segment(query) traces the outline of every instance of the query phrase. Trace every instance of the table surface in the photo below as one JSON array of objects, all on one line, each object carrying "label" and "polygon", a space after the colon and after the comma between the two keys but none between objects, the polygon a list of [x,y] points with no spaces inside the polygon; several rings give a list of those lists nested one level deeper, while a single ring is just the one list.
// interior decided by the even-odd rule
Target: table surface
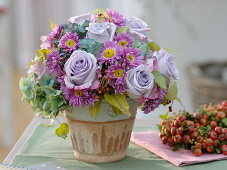
[{"label": "table surface", "polygon": [[[49,124],[50,122],[50,120],[45,120],[39,117],[34,117],[25,130],[17,142],[7,156],[3,162],[5,164],[11,164],[16,155],[21,149],[28,139],[30,135],[37,126],[41,123]],[[135,125],[136,126],[150,126],[148,125],[152,123],[151,122],[147,120],[137,119],[136,118]],[[157,119],[152,122],[153,125],[158,124],[159,120]],[[64,121],[64,118],[62,117],[59,118],[60,121]]]},{"label": "table surface", "polygon": [[[159,157],[131,143],[128,150],[128,156],[122,161],[112,163],[102,164],[90,164],[82,162],[75,160],[73,156],[72,151],[69,140],[65,141],[59,139],[50,133],[54,133],[53,128],[50,130],[46,130],[39,126],[38,125],[42,122],[43,124],[43,119],[36,117],[31,122],[22,135],[16,144],[6,158],[3,163],[6,164],[12,164],[21,166],[33,164],[37,164],[38,160],[44,163],[43,161],[47,162],[52,161],[64,168],[69,169],[95,169],[99,170],[104,169],[128,169],[132,170],[140,168],[144,170],[149,169],[175,169],[191,169],[189,170],[205,169],[207,170],[216,168],[220,170],[227,170],[227,160],[210,162],[206,163],[182,167],[177,167],[173,165]],[[142,131],[149,126],[148,130],[154,129],[155,125],[160,120],[155,120],[151,122],[143,120],[136,120],[135,125],[137,131]],[[48,141],[43,141],[47,138],[55,142],[55,146],[48,145]],[[34,132],[38,132],[39,138],[34,138]],[[40,146],[45,147],[37,151]],[[151,123],[153,126],[151,129]],[[42,129],[41,131],[38,129]],[[55,148],[56,150],[52,149]]]}]

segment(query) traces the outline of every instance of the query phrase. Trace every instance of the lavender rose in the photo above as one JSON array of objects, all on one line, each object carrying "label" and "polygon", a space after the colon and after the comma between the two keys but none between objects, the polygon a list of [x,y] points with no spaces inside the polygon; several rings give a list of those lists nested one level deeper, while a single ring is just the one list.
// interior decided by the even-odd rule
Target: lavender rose
[{"label": "lavender rose", "polygon": [[131,17],[126,19],[126,25],[129,29],[129,32],[131,35],[136,37],[143,41],[148,42],[147,35],[146,37],[145,32],[150,31],[150,28],[149,28],[147,23],[146,23],[142,20],[135,17]]},{"label": "lavender rose", "polygon": [[65,83],[67,88],[73,89],[71,88],[78,89],[83,89],[90,88],[96,78],[97,62],[97,60],[93,54],[85,52],[86,51],[77,50],[75,51],[74,51],[66,63],[65,62],[64,69],[66,74],[64,78]]},{"label": "lavender rose", "polygon": [[139,66],[128,71],[127,74],[126,82],[127,88],[127,93],[131,98],[136,99],[141,98],[139,97],[143,96],[147,98],[151,95],[152,90],[154,86],[154,78],[149,68],[143,65],[139,65]]},{"label": "lavender rose", "polygon": [[71,23],[75,23],[81,25],[87,20],[90,21],[94,20],[94,16],[90,13],[82,15],[71,17],[67,20]]},{"label": "lavender rose", "polygon": [[157,58],[159,71],[164,75],[169,78],[172,77],[173,77],[174,80],[179,80],[180,76],[179,77],[179,72],[174,63],[174,59],[172,55],[167,52],[163,49],[160,49],[158,52]]},{"label": "lavender rose", "polygon": [[104,22],[100,23],[91,23],[90,22],[89,27],[85,28],[88,30],[87,34],[87,38],[93,39],[98,42],[101,43],[102,43],[106,41],[112,41],[113,39],[113,37],[116,31],[117,26],[115,24],[107,22]]}]

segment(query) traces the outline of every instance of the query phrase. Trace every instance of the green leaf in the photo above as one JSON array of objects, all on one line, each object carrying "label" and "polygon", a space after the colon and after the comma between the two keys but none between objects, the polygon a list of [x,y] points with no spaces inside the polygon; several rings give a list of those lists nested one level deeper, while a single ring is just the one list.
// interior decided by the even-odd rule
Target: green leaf
[{"label": "green leaf", "polygon": [[121,115],[123,113],[121,111],[112,105],[112,109],[116,115]]},{"label": "green leaf", "polygon": [[123,113],[129,116],[131,116],[131,114],[129,110],[129,106],[126,100],[126,95],[124,94],[115,94],[111,95],[107,93],[106,94],[105,92],[104,97],[108,103],[109,102],[112,105],[118,109]]},{"label": "green leaf", "polygon": [[182,144],[180,143],[178,143],[174,145],[173,150],[174,151],[176,151],[182,147]]},{"label": "green leaf", "polygon": [[170,53],[179,52],[180,50],[168,48],[164,48],[166,51]]},{"label": "green leaf", "polygon": [[161,131],[162,127],[161,125],[157,124],[158,130]]},{"label": "green leaf", "polygon": [[215,149],[216,153],[220,154],[221,152],[220,148],[219,147],[215,147]]},{"label": "green leaf", "polygon": [[49,49],[39,49],[41,50],[37,50],[36,53],[35,62],[41,61],[39,62],[45,62],[46,58],[46,55],[51,52],[50,51]]},{"label": "green leaf", "polygon": [[102,43],[99,43],[92,39],[81,39],[80,42],[80,48],[84,50],[89,53],[91,53],[96,56],[97,56],[101,49],[103,45]]},{"label": "green leaf", "polygon": [[44,87],[47,86],[52,87],[54,83],[54,80],[51,75],[47,74],[46,74],[44,75],[43,75],[41,79],[40,78],[39,83],[40,87]]},{"label": "green leaf", "polygon": [[98,14],[104,14],[105,12],[105,10],[101,8],[96,8],[98,9],[93,10],[93,13]]},{"label": "green leaf", "polygon": [[128,27],[124,26],[121,27],[116,30],[117,33],[125,33],[128,29]]},{"label": "green leaf", "polygon": [[172,79],[174,78],[170,78],[170,81],[168,91],[165,97],[166,100],[175,100],[177,98],[177,94],[178,92],[176,82]]},{"label": "green leaf", "polygon": [[50,22],[50,26],[53,31],[54,29],[57,25],[58,24],[55,24],[51,19]]},{"label": "green leaf", "polygon": [[138,38],[134,38],[133,43],[133,47],[136,48],[140,48],[142,44]]},{"label": "green leaf", "polygon": [[64,140],[66,138],[68,133],[69,133],[69,128],[68,124],[64,123],[62,123],[56,130],[55,132],[57,136],[62,137]]},{"label": "green leaf", "polygon": [[145,55],[149,54],[150,50],[149,46],[147,44],[143,44],[139,47],[141,50],[141,55],[143,56],[147,56]]},{"label": "green leaf", "polygon": [[227,118],[223,118],[225,119],[222,119],[222,121],[225,125],[226,127],[227,125]]},{"label": "green leaf", "polygon": [[183,106],[184,108],[184,106],[180,98],[178,96],[175,100],[181,104],[181,106]]},{"label": "green leaf", "polygon": [[159,71],[155,70],[152,72],[152,73],[154,77],[155,82],[159,85],[159,87],[163,89],[167,89],[166,83],[166,79]]},{"label": "green leaf", "polygon": [[91,107],[89,107],[89,112],[91,116],[91,117],[96,118],[99,112],[100,112],[100,108],[102,101],[100,100],[101,101],[97,101],[93,104],[95,105]]},{"label": "green leaf", "polygon": [[160,49],[159,44],[158,46],[155,42],[151,41],[153,42],[148,43],[149,48],[154,51],[159,51]]},{"label": "green leaf", "polygon": [[52,124],[48,125],[44,123],[40,123],[41,126],[48,127],[52,127],[54,125]]},{"label": "green leaf", "polygon": [[35,76],[32,74],[28,75],[27,77],[23,77],[20,79],[19,86],[23,96],[22,95],[22,100],[30,101],[31,100],[35,97]]},{"label": "green leaf", "polygon": [[169,115],[169,112],[167,112],[163,115],[158,116],[163,120],[168,119]]}]

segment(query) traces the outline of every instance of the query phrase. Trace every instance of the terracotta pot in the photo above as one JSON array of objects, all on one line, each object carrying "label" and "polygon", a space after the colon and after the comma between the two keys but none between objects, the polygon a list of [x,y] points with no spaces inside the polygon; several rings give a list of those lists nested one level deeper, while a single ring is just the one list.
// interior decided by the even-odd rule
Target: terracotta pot
[{"label": "terracotta pot", "polygon": [[76,159],[86,162],[95,163],[101,163],[112,162],[124,159],[126,155],[126,151],[128,147],[133,126],[137,110],[136,103],[132,100],[128,100],[130,107],[131,117],[126,116],[128,115],[122,114],[116,117],[111,107],[105,100],[101,106],[101,111],[96,119],[91,118],[88,111],[88,107],[78,108],[74,108],[69,112],[67,112],[65,116],[70,128],[70,134],[74,152]]}]

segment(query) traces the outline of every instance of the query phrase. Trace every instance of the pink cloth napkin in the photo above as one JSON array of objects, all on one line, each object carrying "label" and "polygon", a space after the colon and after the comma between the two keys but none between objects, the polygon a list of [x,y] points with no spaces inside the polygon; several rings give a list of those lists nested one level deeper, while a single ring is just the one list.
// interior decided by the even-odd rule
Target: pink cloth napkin
[{"label": "pink cloth napkin", "polygon": [[183,149],[179,149],[178,151],[172,151],[170,147],[167,145],[162,144],[161,140],[160,140],[158,132],[133,132],[131,138],[131,142],[132,142],[149,151],[159,156],[173,164],[177,166],[184,166],[199,163],[208,162],[218,160],[222,160],[227,159],[227,155],[219,154],[204,154],[200,156],[194,156],[191,152],[191,151]]}]

